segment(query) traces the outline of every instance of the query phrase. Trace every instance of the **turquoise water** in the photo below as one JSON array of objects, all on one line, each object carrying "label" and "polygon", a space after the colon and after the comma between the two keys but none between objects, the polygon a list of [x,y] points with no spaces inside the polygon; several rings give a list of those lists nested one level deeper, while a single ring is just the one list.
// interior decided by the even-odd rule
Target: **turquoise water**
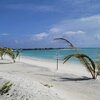
[{"label": "turquoise water", "polygon": [[[26,56],[34,58],[45,59],[52,60],[56,60],[56,59],[58,56],[59,60],[63,60],[63,58],[70,54],[72,54],[76,52],[75,50],[67,49],[63,49],[61,50],[23,50],[21,53],[22,56]],[[78,49],[80,52],[86,54],[94,60],[97,60],[97,53],[100,52],[100,48],[85,48],[83,49]],[[71,59],[70,62],[77,62],[77,59]]]}]

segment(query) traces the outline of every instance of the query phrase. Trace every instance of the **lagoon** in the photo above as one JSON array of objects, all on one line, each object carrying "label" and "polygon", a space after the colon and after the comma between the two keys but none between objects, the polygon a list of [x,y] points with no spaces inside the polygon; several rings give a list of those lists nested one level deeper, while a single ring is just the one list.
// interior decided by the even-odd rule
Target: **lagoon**
[{"label": "lagoon", "polygon": [[[76,50],[70,49],[56,49],[52,50],[22,50],[21,55],[22,56],[34,58],[40,59],[55,60],[58,58],[58,59],[62,61],[64,57],[65,57],[70,54],[76,53]],[[100,48],[79,48],[78,50],[82,53],[86,54],[87,55],[93,59],[95,62],[98,58],[97,53],[99,53],[100,52]],[[74,62],[73,63],[77,62],[77,59],[71,59],[70,62]]]}]

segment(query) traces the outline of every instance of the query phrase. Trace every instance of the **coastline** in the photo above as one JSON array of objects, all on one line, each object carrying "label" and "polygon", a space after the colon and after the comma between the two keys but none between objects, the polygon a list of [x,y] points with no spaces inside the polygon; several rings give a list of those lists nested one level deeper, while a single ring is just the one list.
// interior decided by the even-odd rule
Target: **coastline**
[{"label": "coastline", "polygon": [[[42,84],[42,86],[48,88],[50,92],[52,89],[54,94],[55,95],[51,95],[55,97],[53,98],[57,100],[98,100],[100,99],[99,94],[100,89],[99,86],[100,82],[100,78],[99,78],[96,80],[91,79],[91,77],[87,71],[86,71],[85,67],[80,64],[72,64],[68,63],[64,64],[61,62],[59,62],[59,68],[57,72],[56,67],[56,62],[48,61],[49,60],[33,59],[25,57],[21,57],[19,63],[19,58],[17,58],[16,63],[11,63],[12,61],[7,57],[5,58],[9,60],[7,60],[1,61],[0,59],[1,64],[0,65],[0,77],[6,79],[4,75],[6,75],[5,74],[9,76],[8,79],[8,80],[13,81],[11,78],[12,76],[16,76],[13,78],[17,79],[17,77],[20,77],[22,79],[26,79],[24,80],[30,79],[33,81],[35,81],[40,84]],[[23,85],[24,84],[22,81],[18,81],[19,83]],[[58,94],[57,98],[56,99],[55,94]],[[28,86],[28,88],[27,86],[28,92],[30,87]],[[41,100],[41,98],[37,99],[35,100]],[[9,64],[4,64],[6,62]],[[23,92],[22,94],[24,93],[24,89],[22,92]],[[47,100],[47,97],[46,99],[43,100]],[[28,84],[24,83],[26,84],[25,86]],[[50,88],[47,87],[50,86]],[[46,92],[45,95],[47,95]],[[59,97],[61,98],[57,99]],[[53,99],[49,99],[52,100],[54,100]],[[3,99],[6,100],[8,99]],[[21,86],[20,88],[22,88]],[[44,87],[43,89],[45,89]],[[37,96],[39,96],[38,94]],[[15,100],[17,100],[16,98]],[[29,100],[31,100],[30,98]]]}]

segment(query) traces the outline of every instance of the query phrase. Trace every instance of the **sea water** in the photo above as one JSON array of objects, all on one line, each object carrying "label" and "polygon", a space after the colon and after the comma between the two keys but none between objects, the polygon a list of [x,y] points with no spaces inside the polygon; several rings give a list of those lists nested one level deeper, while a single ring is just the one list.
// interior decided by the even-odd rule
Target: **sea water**
[{"label": "sea water", "polygon": [[[21,52],[21,56],[25,56],[28,57],[41,59],[54,60],[58,59],[62,61],[63,61],[63,59],[67,56],[71,54],[76,53],[76,50],[70,49],[55,49],[53,50],[22,50]],[[95,61],[99,58],[98,57],[97,54],[100,53],[100,48],[79,48],[78,50],[79,52],[87,55]],[[70,59],[69,62],[76,62],[79,60],[75,59]]]}]

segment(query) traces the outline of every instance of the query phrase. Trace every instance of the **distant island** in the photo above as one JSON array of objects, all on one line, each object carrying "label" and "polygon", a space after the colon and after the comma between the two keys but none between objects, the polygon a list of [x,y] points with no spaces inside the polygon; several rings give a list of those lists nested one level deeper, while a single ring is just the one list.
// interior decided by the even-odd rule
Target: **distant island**
[{"label": "distant island", "polygon": [[64,48],[22,48],[22,50],[48,50],[61,49],[66,49]]}]

